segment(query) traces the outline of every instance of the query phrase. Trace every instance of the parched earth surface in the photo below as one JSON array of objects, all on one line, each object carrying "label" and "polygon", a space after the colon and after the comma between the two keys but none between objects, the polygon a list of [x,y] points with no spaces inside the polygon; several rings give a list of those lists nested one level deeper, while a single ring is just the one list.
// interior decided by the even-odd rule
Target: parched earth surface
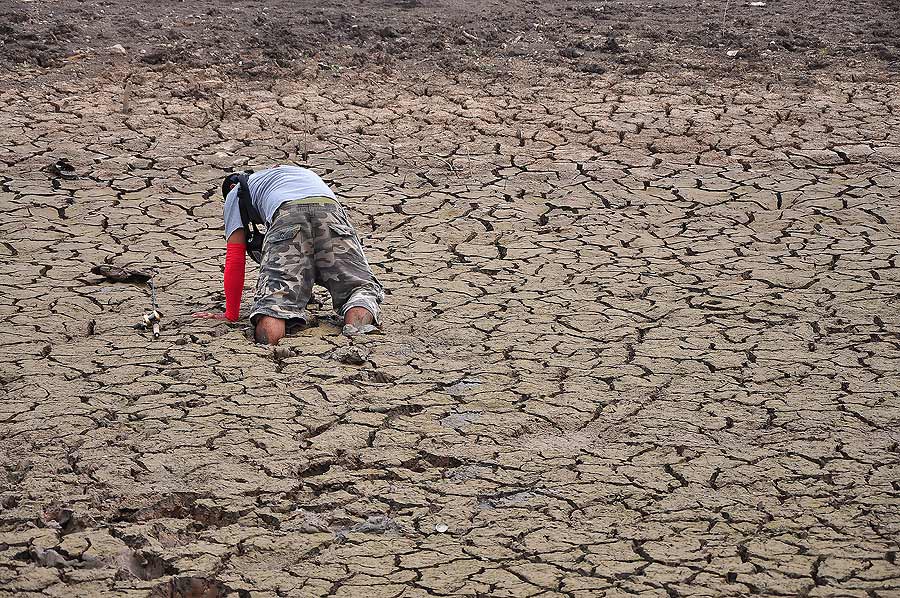
[{"label": "parched earth surface", "polygon": [[[592,29],[602,47],[571,44],[585,6],[536,2],[564,41],[535,36],[524,54],[484,43],[490,27],[516,34],[517,3],[491,4],[475,19],[462,3],[445,3],[441,25],[467,42],[438,44],[440,31],[414,29],[429,3],[369,3],[352,12],[392,32],[320,39],[302,27],[336,28],[335,9],[292,30],[320,49],[283,57],[255,44],[251,67],[139,47],[141,29],[122,25],[124,54],[39,37],[63,13],[79,36],[106,28],[89,10],[125,11],[124,3],[8,3],[5,47],[21,49],[0,73],[0,255],[0,596],[268,597],[281,596],[425,597],[784,596],[885,598],[900,595],[900,202],[900,102],[892,60],[897,35],[870,25],[895,22],[896,2],[849,9],[842,27],[817,21],[818,12],[844,3],[785,2],[762,7],[841,42],[842,53],[806,46],[727,57],[727,35],[712,45],[683,38],[691,63],[649,36],[661,15],[678,15],[684,31],[700,28],[684,4],[598,3],[589,10],[630,7],[631,32],[616,38]],[[247,325],[194,320],[194,311],[223,308],[220,178],[235,168],[304,164],[322,174],[348,207],[387,295],[383,333],[345,338],[326,306],[315,325],[285,340],[277,351],[247,342]],[[152,270],[164,327],[158,340],[134,327],[152,304],[146,285],[108,281],[91,270],[103,264]],[[132,11],[147,22],[196,9],[251,12],[255,4],[162,3]],[[396,44],[415,32],[409,55],[373,61],[367,44]],[[732,1],[727,22],[728,28],[752,7]],[[250,269],[243,312],[249,309],[256,270]]]}]

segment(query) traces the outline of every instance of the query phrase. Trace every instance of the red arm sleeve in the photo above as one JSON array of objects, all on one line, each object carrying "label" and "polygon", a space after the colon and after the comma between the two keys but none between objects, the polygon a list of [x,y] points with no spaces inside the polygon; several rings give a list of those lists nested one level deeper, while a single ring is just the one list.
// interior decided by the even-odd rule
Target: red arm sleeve
[{"label": "red arm sleeve", "polygon": [[226,318],[231,321],[235,321],[239,318],[240,312],[241,298],[243,290],[245,274],[245,245],[241,243],[227,243],[224,277],[224,289],[226,301]]}]

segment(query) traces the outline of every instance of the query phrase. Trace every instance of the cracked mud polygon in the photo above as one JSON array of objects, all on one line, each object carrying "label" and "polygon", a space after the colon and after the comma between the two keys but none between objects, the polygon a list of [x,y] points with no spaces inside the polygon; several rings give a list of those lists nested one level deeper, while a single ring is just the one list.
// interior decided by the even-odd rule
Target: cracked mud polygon
[{"label": "cracked mud polygon", "polygon": [[[788,596],[881,598],[900,595],[900,376],[900,206],[897,2],[656,3],[386,2],[317,7],[312,3],[63,2],[0,2],[0,163],[2,333],[0,337],[0,596],[379,596]],[[277,351],[248,343],[246,325],[195,320],[192,312],[223,308],[220,178],[235,168],[304,164],[322,174],[347,207],[387,294],[383,333],[343,337],[320,292],[317,324],[284,340]],[[134,327],[151,308],[145,274],[152,273],[163,321],[160,339]],[[256,272],[250,269],[242,313],[248,310]]]}]

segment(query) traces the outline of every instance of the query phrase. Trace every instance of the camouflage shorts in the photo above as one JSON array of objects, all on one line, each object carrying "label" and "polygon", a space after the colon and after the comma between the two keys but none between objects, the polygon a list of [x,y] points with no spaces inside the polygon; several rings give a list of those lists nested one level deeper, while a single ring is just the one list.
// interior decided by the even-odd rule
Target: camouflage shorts
[{"label": "camouflage shorts", "polygon": [[383,287],[372,272],[364,254],[361,243],[343,208],[336,204],[285,204],[280,207],[272,224],[265,236],[254,305],[250,317],[253,324],[263,315],[288,320],[290,325],[304,324],[308,319],[306,306],[311,297],[314,282],[328,289],[335,309],[342,317],[351,307],[364,307],[375,316],[376,323],[380,322],[380,304],[384,297]]}]

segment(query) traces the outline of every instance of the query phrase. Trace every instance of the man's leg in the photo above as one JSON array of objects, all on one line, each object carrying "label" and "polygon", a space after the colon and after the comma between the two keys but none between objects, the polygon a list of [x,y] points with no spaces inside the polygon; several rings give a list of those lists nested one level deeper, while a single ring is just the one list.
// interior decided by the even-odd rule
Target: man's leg
[{"label": "man's leg", "polygon": [[268,316],[261,316],[258,320],[255,327],[255,341],[260,344],[277,345],[280,340],[285,334],[285,320]]},{"label": "man's leg", "polygon": [[384,289],[372,272],[365,257],[361,243],[346,215],[341,210],[321,211],[316,227],[319,235],[316,240],[316,267],[317,281],[329,290],[335,311],[344,316],[344,324],[359,328],[367,324],[379,324],[380,304],[384,297]]},{"label": "man's leg", "polygon": [[273,225],[266,234],[257,284],[255,303],[250,315],[250,321],[255,326],[254,335],[257,343],[275,345],[283,338],[289,321],[307,321],[306,306],[310,298],[315,275],[313,236],[305,206],[285,206],[279,212]]}]

